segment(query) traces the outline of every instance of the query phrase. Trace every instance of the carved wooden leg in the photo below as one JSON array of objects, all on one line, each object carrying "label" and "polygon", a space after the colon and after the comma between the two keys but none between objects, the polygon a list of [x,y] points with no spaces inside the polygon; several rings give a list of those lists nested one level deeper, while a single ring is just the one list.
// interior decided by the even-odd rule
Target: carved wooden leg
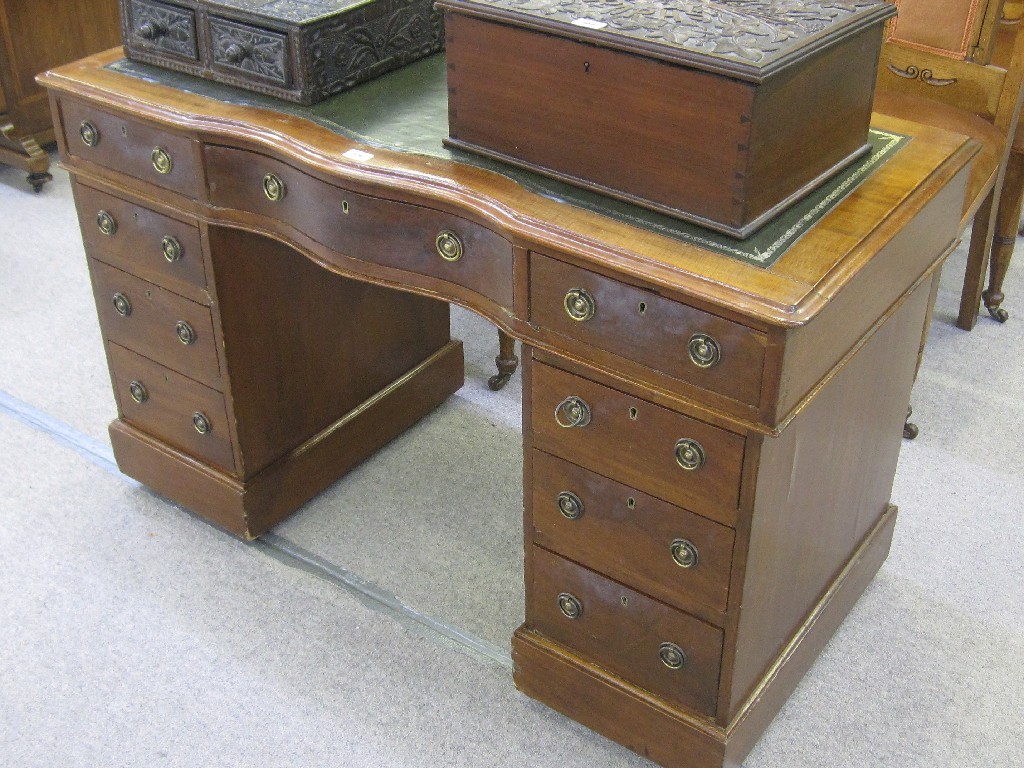
[{"label": "carved wooden leg", "polygon": [[1008,312],[1000,306],[1004,299],[1002,286],[1013,252],[1020,218],[1022,201],[1024,197],[1024,152],[1015,148],[1011,153],[1008,162],[996,221],[993,246],[990,263],[990,271],[989,284],[982,296],[985,306],[992,317],[1002,323],[1008,319]]},{"label": "carved wooden leg", "polygon": [[519,359],[515,354],[515,339],[499,329],[498,333],[499,345],[499,355],[494,359],[498,372],[488,380],[488,385],[492,391],[498,391],[504,387],[518,368]]},{"label": "carved wooden leg", "polygon": [[977,321],[981,299],[984,276],[987,270],[992,244],[992,235],[994,227],[993,216],[993,200],[996,194],[994,189],[985,199],[974,218],[972,232],[957,324],[960,329],[971,331]]}]

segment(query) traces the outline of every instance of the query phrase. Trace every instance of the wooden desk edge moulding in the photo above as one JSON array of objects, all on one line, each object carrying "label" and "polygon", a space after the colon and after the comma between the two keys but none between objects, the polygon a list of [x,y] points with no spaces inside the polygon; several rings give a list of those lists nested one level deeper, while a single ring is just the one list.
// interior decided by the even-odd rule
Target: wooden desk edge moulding
[{"label": "wooden desk edge moulding", "polygon": [[[482,314],[523,343],[526,620],[513,637],[514,680],[524,692],[662,765],[698,768],[738,766],[885,560],[897,514],[889,499],[917,355],[942,262],[953,246],[974,141],[878,116],[877,125],[913,138],[768,268],[757,267],[537,195],[494,171],[352,139],[292,115],[219,101],[110,70],[116,50],[46,73],[63,165],[71,172],[119,413],[110,432],[121,470],[239,536],[256,537],[443,401],[462,384],[461,345],[449,338],[446,301]],[[276,378],[298,408],[287,410],[261,390],[256,370]],[[321,308],[350,307],[345,318]]]}]

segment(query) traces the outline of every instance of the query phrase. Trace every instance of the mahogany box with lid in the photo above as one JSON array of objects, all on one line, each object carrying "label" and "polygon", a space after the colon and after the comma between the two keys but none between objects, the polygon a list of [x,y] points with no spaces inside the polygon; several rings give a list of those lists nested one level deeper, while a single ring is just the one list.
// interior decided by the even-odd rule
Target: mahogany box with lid
[{"label": "mahogany box with lid", "polygon": [[449,94],[449,143],[743,238],[868,151],[867,136],[884,23],[897,9],[882,0],[437,0],[445,15]]},{"label": "mahogany box with lid", "polygon": [[433,0],[121,0],[122,29],[125,52],[130,58],[308,105],[441,49],[444,35],[441,15],[433,7]]}]

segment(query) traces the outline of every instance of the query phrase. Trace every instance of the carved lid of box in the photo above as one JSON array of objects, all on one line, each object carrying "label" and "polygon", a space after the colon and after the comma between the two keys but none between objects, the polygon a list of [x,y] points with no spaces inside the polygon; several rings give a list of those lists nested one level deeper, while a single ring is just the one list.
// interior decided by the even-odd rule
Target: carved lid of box
[{"label": "carved lid of box", "polygon": [[884,21],[897,13],[894,5],[883,0],[438,0],[437,7],[552,33],[755,82],[759,82],[829,45]]},{"label": "carved lid of box", "polygon": [[268,20],[277,20],[296,25],[311,24],[322,18],[344,13],[373,2],[375,0],[206,0],[204,4],[211,9],[229,9],[245,13]]}]

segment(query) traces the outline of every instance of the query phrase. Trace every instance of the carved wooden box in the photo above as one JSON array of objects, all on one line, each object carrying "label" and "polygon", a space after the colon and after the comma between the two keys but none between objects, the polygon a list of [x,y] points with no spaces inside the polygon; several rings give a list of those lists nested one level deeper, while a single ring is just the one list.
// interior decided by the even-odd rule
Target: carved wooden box
[{"label": "carved wooden box", "polygon": [[443,23],[431,0],[121,0],[123,39],[127,57],[308,105],[443,48]]},{"label": "carved wooden box", "polygon": [[449,94],[449,143],[740,237],[746,236],[866,152],[871,106],[884,21],[896,12],[892,4],[870,0],[438,0],[445,15]]}]

